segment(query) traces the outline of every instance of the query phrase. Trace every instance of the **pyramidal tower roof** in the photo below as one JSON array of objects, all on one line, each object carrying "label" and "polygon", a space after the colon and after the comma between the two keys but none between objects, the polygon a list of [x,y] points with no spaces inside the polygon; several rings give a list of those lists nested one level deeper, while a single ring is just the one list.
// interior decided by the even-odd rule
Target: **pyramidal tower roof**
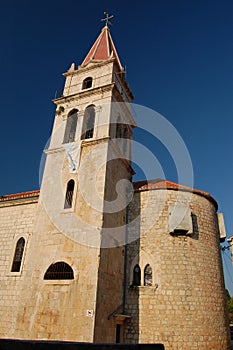
[{"label": "pyramidal tower roof", "polygon": [[100,34],[94,43],[84,60],[81,65],[81,67],[84,67],[88,65],[88,63],[93,62],[105,61],[112,58],[115,58],[119,67],[122,71],[124,70],[122,66],[118,55],[114,44],[111,36],[110,31],[107,25],[104,25],[106,26],[102,29]]}]

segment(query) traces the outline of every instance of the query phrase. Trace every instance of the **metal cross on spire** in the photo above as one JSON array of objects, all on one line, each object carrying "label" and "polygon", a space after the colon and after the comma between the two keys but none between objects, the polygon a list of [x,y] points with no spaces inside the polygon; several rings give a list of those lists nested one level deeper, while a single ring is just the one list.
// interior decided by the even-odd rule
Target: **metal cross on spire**
[{"label": "metal cross on spire", "polygon": [[105,21],[106,23],[106,27],[108,27],[108,25],[112,25],[111,21],[109,20],[112,19],[114,16],[113,15],[109,16],[110,15],[106,12],[104,12],[105,18],[103,19],[101,19],[101,21]]}]

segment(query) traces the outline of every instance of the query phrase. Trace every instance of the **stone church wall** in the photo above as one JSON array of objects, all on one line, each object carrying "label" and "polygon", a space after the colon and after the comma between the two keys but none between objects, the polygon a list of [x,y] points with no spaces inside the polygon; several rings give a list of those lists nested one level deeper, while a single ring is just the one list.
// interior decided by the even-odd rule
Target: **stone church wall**
[{"label": "stone church wall", "polygon": [[[27,253],[31,246],[31,241],[33,234],[38,197],[35,193],[32,198],[22,198],[8,199],[3,197],[0,202],[0,239],[1,243],[0,260],[0,307],[1,311],[0,324],[0,337],[14,337],[15,335],[16,320],[19,306],[22,302],[21,295],[23,289],[30,287],[25,282],[25,267],[28,263],[28,257]],[[11,272],[15,249],[17,242],[22,236],[25,240],[25,244],[23,257],[20,272]]]},{"label": "stone church wall", "polygon": [[[98,250],[94,248],[83,246],[66,236],[56,228],[44,210],[40,202],[37,209],[38,220],[35,226],[35,236],[31,243],[31,248],[28,254],[28,261],[30,262],[26,268],[26,276],[24,284],[24,288],[21,293],[21,297],[23,301],[18,307],[17,322],[15,326],[14,338],[23,339],[46,339],[53,340],[86,341],[92,342],[93,338],[93,326],[96,303],[96,285],[97,283],[96,274],[93,274],[93,266],[98,266]],[[72,268],[74,275],[74,279],[45,280],[44,275],[49,266],[56,262],[65,262]]]},{"label": "stone church wall", "polygon": [[[141,225],[133,227],[130,235],[141,236],[129,246],[128,263],[128,278],[126,311],[132,316],[126,325],[125,342],[130,343],[153,343],[162,342],[167,350],[184,350],[188,349],[209,350],[227,350],[229,345],[227,318],[224,300],[224,285],[221,258],[219,247],[219,235],[216,217],[216,209],[214,204],[210,199],[200,195],[181,191],[158,189],[149,191],[143,191],[136,193],[130,212],[131,218],[135,216],[135,211],[140,212]],[[183,235],[172,235],[168,233],[169,204],[174,204],[178,198],[179,203],[190,205],[193,219],[193,234],[189,236]],[[153,277],[151,286],[144,286],[143,274],[146,264],[151,264]],[[133,268],[137,263],[141,269],[141,286],[133,286]],[[137,227],[141,227],[139,233]]]},{"label": "stone church wall", "polygon": [[[131,138],[135,123],[129,109],[124,103],[134,98],[125,81],[125,75],[115,51],[103,56],[103,45],[108,52],[111,39],[105,26],[102,32],[98,60],[91,60],[75,69],[74,65],[64,74],[66,81],[63,95],[54,101],[57,106],[56,115],[49,149],[45,151],[47,156],[40,195],[38,191],[0,198],[0,239],[2,247],[0,254],[0,276],[1,280],[0,295],[0,338],[32,340],[45,340],[91,342],[160,343],[165,345],[166,350],[229,350],[230,340],[227,335],[228,326],[225,305],[224,287],[216,212],[216,203],[208,194],[152,187],[134,192],[133,185],[119,180],[130,179],[133,174],[130,164],[132,146],[126,140]],[[169,207],[177,202],[188,206],[192,213],[192,232],[188,234],[180,233],[172,235],[168,231]],[[58,263],[68,265],[74,278],[66,279],[62,274],[53,279],[45,279],[48,268]],[[22,237],[25,243],[20,271],[11,272],[16,243]],[[122,206],[112,211],[106,209],[115,201],[120,187]],[[95,118],[86,119],[89,105],[95,113]],[[90,77],[93,85],[87,88],[82,85]],[[91,119],[91,134],[86,135],[88,123]],[[130,193],[133,201],[127,207],[127,197]],[[74,114],[79,119],[68,119]]]}]

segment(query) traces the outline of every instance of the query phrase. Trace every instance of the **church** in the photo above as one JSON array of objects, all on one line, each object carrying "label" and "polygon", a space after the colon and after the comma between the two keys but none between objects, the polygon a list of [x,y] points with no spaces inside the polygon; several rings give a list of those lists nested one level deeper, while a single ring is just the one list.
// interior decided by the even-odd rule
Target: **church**
[{"label": "church", "polygon": [[8,195],[0,197],[0,236],[2,248],[1,253],[0,277],[1,281],[0,302],[1,317],[0,335],[2,339],[55,340],[93,343],[164,344],[166,350],[225,350],[230,349],[224,282],[220,250],[221,229],[217,202],[209,193],[161,179],[132,182],[133,171],[131,158],[133,130],[137,127],[130,105],[133,95],[126,81],[125,74],[106,21],[105,25],[83,61],[77,68],[73,63],[64,75],[65,81],[63,93],[53,101],[56,106],[53,129],[48,147],[44,150],[46,158],[40,190]]}]

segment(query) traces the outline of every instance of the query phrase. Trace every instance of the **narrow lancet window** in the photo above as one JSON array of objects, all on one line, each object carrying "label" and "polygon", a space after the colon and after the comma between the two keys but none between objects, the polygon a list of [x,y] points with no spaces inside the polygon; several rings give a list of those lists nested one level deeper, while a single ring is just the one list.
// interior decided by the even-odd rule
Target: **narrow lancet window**
[{"label": "narrow lancet window", "polygon": [[73,196],[74,188],[75,183],[73,179],[72,179],[68,182],[67,187],[65,200],[64,209],[67,209],[72,207]]},{"label": "narrow lancet window", "polygon": [[123,136],[123,140],[124,138],[123,143],[124,141],[123,145],[123,149],[124,155],[127,151],[128,147],[129,135],[129,131],[127,125],[124,126]]},{"label": "narrow lancet window", "polygon": [[67,118],[66,125],[66,126],[63,143],[70,143],[75,141],[75,137],[77,124],[78,116],[78,111],[76,110],[72,110],[69,114]]},{"label": "narrow lancet window", "polygon": [[133,285],[136,286],[140,286],[141,284],[141,270],[138,264],[134,267],[133,274]]},{"label": "narrow lancet window", "polygon": [[11,272],[20,272],[20,271],[22,260],[25,244],[25,240],[22,236],[17,242],[16,246],[15,251],[14,257],[12,265]]},{"label": "narrow lancet window", "polygon": [[88,139],[93,138],[94,131],[95,117],[95,110],[93,105],[87,107],[84,114],[84,118],[82,132],[82,139]]},{"label": "narrow lancet window", "polygon": [[144,286],[152,286],[152,269],[150,265],[148,263],[145,267],[144,272]]},{"label": "narrow lancet window", "polygon": [[120,118],[118,118],[116,126],[116,138],[120,138],[119,139],[123,137],[123,130],[122,125],[120,121]]}]

